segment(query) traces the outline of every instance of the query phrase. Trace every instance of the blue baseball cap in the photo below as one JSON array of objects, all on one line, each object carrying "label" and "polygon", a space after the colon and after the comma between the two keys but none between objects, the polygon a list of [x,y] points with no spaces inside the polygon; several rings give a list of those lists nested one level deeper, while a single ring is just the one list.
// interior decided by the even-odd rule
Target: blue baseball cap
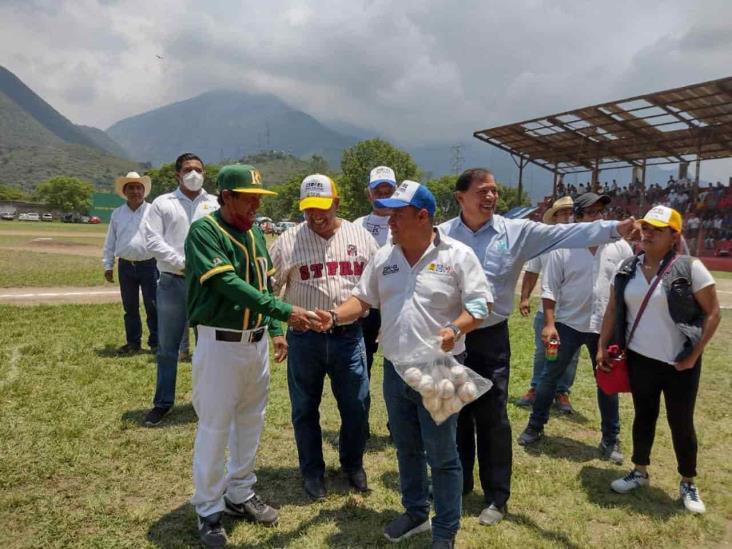
[{"label": "blue baseball cap", "polygon": [[374,201],[375,206],[379,208],[400,208],[408,206],[413,206],[419,209],[426,209],[432,217],[436,210],[436,202],[434,197],[430,191],[424,186],[417,182],[408,180],[404,180],[398,187],[394,193],[390,198],[377,200]]}]

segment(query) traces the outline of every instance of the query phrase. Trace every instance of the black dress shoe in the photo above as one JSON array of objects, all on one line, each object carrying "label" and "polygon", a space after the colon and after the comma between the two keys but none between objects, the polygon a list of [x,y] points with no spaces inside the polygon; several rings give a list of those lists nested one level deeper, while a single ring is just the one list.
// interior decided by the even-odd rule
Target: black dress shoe
[{"label": "black dress shoe", "polygon": [[367,481],[367,477],[363,467],[357,471],[352,473],[347,473],[349,484],[359,492],[365,492],[369,490]]},{"label": "black dress shoe", "polygon": [[316,500],[320,500],[326,498],[326,489],[324,479],[320,477],[313,478],[304,478],[303,485],[306,492],[312,499]]}]

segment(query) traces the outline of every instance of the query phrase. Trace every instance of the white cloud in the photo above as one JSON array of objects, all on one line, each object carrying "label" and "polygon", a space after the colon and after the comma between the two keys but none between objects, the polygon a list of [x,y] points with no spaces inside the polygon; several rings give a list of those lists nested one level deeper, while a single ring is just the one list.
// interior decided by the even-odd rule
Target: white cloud
[{"label": "white cloud", "polygon": [[270,92],[326,122],[335,121],[362,127],[404,143],[467,139],[477,129],[659,89],[727,75],[732,64],[732,3],[723,0],[695,3],[682,0],[591,2],[524,0],[486,2],[478,0],[337,1],[273,0],[269,2],[142,0],[99,1],[89,0],[21,0],[0,2],[2,62],[55,107],[76,122],[105,127],[122,118],[215,88],[238,88]]}]

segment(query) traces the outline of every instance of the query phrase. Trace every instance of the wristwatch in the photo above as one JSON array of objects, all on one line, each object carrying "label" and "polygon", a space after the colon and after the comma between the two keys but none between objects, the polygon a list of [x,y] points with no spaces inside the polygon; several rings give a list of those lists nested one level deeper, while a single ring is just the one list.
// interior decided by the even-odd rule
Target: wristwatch
[{"label": "wristwatch", "polygon": [[462,332],[459,327],[455,324],[454,323],[450,323],[445,327],[450,329],[454,332],[456,340],[460,338],[462,334]]}]

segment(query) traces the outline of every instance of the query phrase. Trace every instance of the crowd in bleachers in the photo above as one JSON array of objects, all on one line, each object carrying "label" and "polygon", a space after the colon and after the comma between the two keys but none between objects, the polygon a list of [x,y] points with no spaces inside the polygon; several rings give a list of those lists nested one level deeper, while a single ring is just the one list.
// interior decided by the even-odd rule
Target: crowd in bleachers
[{"label": "crowd in bleachers", "polygon": [[[651,206],[661,204],[678,210],[685,218],[684,234],[691,252],[695,255],[732,256],[732,187],[725,185],[720,181],[701,186],[695,191],[693,182],[685,178],[675,179],[670,176],[664,187],[656,182],[645,187],[639,180],[625,185],[619,185],[616,180],[592,183],[566,184],[560,181],[557,186],[557,197],[568,196],[574,198],[589,191],[610,196],[612,200],[607,209],[607,219],[624,219],[630,216],[642,217]],[[547,197],[542,209],[549,206],[553,197]]]}]

